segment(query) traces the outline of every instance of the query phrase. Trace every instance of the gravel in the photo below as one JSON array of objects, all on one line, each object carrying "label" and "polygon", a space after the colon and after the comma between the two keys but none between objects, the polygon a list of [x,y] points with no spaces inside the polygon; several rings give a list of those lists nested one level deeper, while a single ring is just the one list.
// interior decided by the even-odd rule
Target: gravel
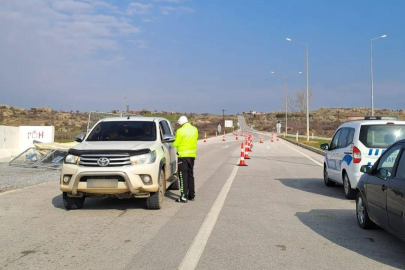
[{"label": "gravel", "polygon": [[0,193],[9,190],[25,187],[47,182],[55,181],[59,181],[60,171],[56,170],[44,169],[29,168],[13,167],[8,165],[8,163],[2,163],[0,166]]}]

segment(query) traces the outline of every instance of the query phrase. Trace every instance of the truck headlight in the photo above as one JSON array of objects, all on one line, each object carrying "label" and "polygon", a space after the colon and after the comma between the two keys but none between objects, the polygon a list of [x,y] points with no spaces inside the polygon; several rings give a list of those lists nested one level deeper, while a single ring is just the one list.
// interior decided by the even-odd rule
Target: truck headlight
[{"label": "truck headlight", "polygon": [[77,164],[78,158],[79,157],[74,155],[68,154],[70,155],[67,155],[65,159],[65,163],[70,164]]},{"label": "truck headlight", "polygon": [[137,155],[138,156],[133,156],[130,158],[131,162],[133,165],[150,164],[155,162],[156,158],[156,151],[154,151],[147,154]]}]

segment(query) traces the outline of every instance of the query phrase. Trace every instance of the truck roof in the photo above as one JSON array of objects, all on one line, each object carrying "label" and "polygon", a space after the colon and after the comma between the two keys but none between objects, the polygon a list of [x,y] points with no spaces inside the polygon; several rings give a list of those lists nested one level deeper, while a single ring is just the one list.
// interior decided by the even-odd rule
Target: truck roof
[{"label": "truck roof", "polygon": [[152,122],[156,120],[158,121],[161,120],[167,120],[167,119],[160,117],[149,117],[135,116],[131,116],[129,117],[115,117],[102,119],[101,122],[107,122],[126,121],[139,121],[148,122]]}]

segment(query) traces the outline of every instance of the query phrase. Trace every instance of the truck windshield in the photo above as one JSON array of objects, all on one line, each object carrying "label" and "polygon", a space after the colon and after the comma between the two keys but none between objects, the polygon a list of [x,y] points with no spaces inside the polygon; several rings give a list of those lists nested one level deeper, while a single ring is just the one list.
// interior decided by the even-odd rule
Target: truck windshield
[{"label": "truck windshield", "polygon": [[156,127],[154,122],[142,121],[112,121],[110,122],[101,122],[93,129],[91,133],[87,139],[87,141],[156,141]]},{"label": "truck windshield", "polygon": [[360,140],[366,147],[371,148],[386,148],[395,142],[399,140],[405,139],[405,125],[387,125],[365,125],[361,126],[360,135]]}]

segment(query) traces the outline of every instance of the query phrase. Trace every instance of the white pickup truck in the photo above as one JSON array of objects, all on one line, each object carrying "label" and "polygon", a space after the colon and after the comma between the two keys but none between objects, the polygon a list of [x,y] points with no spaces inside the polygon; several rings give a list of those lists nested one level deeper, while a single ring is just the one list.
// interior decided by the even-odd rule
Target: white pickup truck
[{"label": "white pickup truck", "polygon": [[82,208],[86,197],[146,198],[146,205],[148,209],[161,209],[166,188],[179,190],[179,182],[177,176],[177,157],[175,149],[171,144],[174,140],[174,135],[171,124],[167,119],[151,117],[119,117],[103,119],[94,126],[87,135],[80,135],[75,138],[80,144],[69,150],[69,154],[65,159],[61,171],[60,188],[63,193],[63,203],[66,210]]}]

